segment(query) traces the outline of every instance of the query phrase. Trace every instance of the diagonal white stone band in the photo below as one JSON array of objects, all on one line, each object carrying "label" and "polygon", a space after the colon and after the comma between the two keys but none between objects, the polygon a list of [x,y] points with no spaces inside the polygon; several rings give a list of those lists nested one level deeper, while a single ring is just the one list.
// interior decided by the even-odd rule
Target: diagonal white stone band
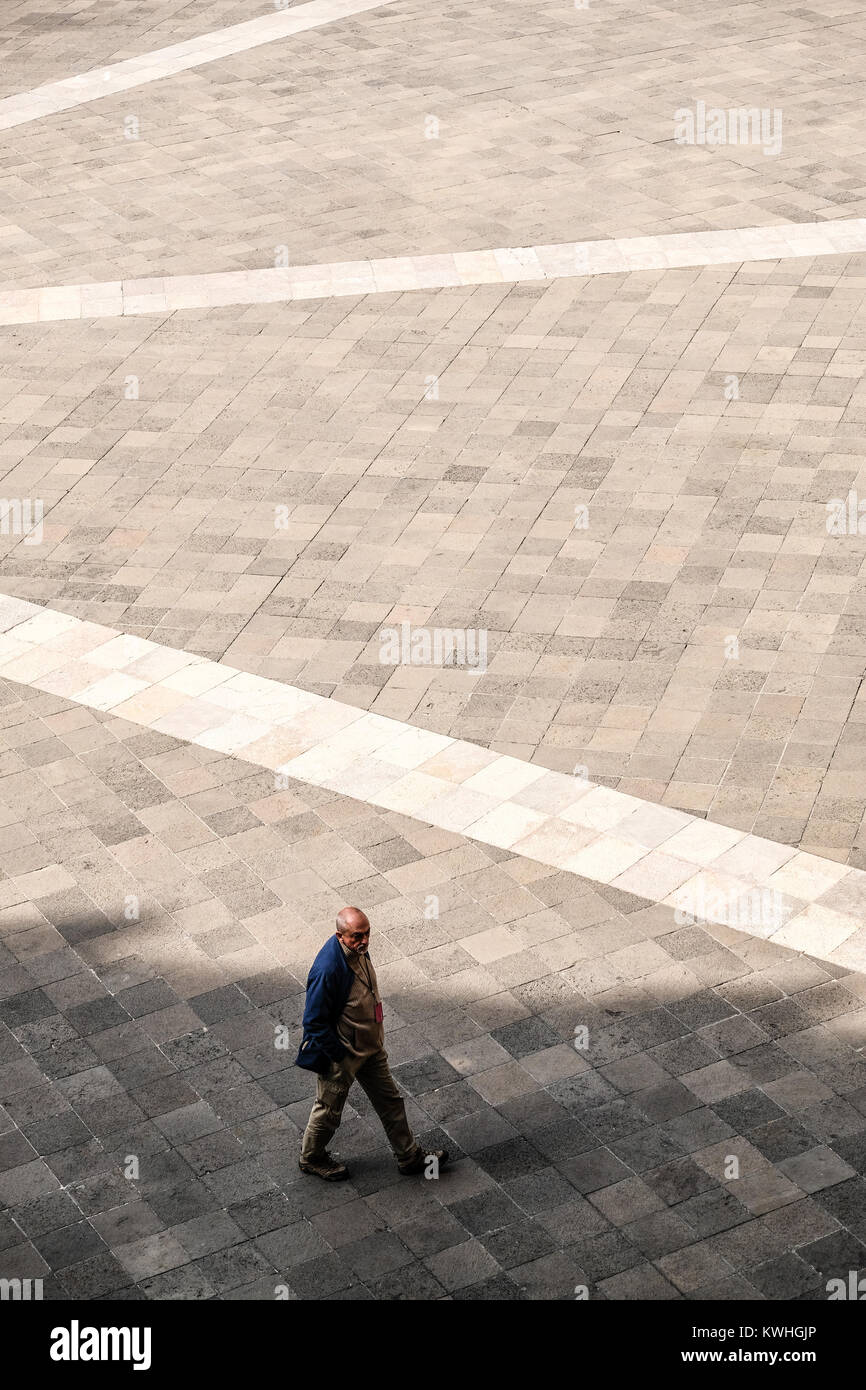
[{"label": "diagonal white stone band", "polygon": [[853,969],[866,968],[866,872],[532,764],[385,717],[13,597],[0,595],[0,676],[274,771],[277,775],[320,786],[641,897]]},{"label": "diagonal white stone band", "polygon": [[866,218],[826,222],[569,243],[528,248],[504,248],[385,259],[27,289],[0,292],[0,324],[170,313],[180,309],[297,301],[492,283],[503,284],[675,268],[866,252]]},{"label": "diagonal white stone band", "polygon": [[195,67],[356,14],[385,6],[393,0],[311,0],[311,2],[198,36],[189,40],[67,78],[0,100],[0,130],[12,128]]}]

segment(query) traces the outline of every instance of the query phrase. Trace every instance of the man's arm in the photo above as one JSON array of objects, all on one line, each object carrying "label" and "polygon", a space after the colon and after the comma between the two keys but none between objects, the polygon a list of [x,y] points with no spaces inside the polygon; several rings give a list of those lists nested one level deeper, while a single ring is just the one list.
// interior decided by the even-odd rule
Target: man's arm
[{"label": "man's arm", "polygon": [[335,1030],[336,1018],[335,992],[332,978],[323,972],[308,977],[303,1025],[304,1037],[310,1039],[331,1061],[340,1061],[346,1054],[347,1050],[340,1041]]}]

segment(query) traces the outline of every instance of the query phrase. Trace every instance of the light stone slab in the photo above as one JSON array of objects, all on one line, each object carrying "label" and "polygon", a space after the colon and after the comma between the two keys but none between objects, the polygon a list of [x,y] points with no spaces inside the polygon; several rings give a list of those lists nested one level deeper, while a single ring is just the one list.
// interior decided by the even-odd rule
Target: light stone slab
[{"label": "light stone slab", "polygon": [[100,284],[49,286],[29,291],[0,291],[0,321],[9,323],[172,313],[176,310],[300,301],[495,283],[517,283],[719,264],[736,264],[800,257],[819,257],[866,250],[866,218],[841,222],[735,230],[730,232],[688,233],[532,248],[518,247],[355,262],[209,273]]},{"label": "light stone slab", "polygon": [[[304,781],[517,854],[678,910],[680,920],[707,920],[856,970],[866,958],[866,935],[857,917],[820,900],[838,891],[847,904],[866,899],[866,873],[603,787],[360,709],[21,600],[0,593],[0,674],[174,737],[270,769],[277,777]],[[524,948],[500,928],[473,938],[477,960],[495,960]]]}]

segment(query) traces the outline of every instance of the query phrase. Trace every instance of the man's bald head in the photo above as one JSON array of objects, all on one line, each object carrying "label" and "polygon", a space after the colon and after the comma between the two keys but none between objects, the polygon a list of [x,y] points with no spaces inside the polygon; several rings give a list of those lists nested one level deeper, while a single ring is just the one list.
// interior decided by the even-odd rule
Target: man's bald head
[{"label": "man's bald head", "polygon": [[346,906],[337,914],[336,923],[336,931],[344,945],[350,950],[357,951],[362,953],[366,951],[369,940],[370,926],[369,921],[365,913],[356,907],[352,906]]},{"label": "man's bald head", "polygon": [[336,923],[338,933],[342,935],[347,932],[355,933],[369,930],[369,920],[363,911],[353,906],[346,906],[337,914]]}]

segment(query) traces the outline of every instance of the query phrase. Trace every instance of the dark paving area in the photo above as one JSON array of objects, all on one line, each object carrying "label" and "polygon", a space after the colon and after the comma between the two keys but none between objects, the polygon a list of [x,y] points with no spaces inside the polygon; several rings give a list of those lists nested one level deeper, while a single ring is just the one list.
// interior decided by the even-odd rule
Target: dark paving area
[{"label": "dark paving area", "polygon": [[[46,1299],[572,1299],[583,1284],[592,1299],[826,1299],[826,1280],[866,1268],[866,984],[862,977],[723,928],[676,924],[672,911],[300,783],[277,791],[270,773],[3,681],[0,707],[0,1278],[43,1278]],[[333,1147],[350,1165],[351,1181],[333,1186],[298,1173],[297,1152],[312,1093],[312,1079],[294,1067],[306,969],[343,902],[359,903],[374,923],[371,951],[386,1000],[386,1046],[419,1138],[456,1154],[456,1164],[434,1181],[400,1176],[359,1089]],[[584,1025],[586,1048],[572,1045]]]}]

